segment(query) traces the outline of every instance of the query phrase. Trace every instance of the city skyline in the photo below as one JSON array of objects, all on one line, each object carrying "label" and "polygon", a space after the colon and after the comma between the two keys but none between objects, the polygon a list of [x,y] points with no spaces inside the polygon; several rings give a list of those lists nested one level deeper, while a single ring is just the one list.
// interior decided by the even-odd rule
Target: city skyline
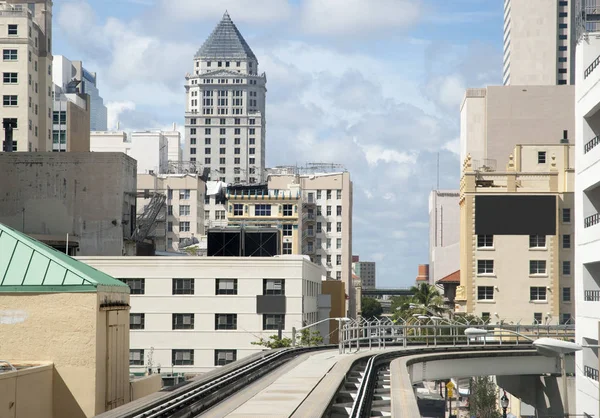
[{"label": "city skyline", "polygon": [[[260,71],[268,73],[268,95],[267,166],[323,161],[345,164],[355,181],[353,252],[378,263],[378,283],[382,286],[407,286],[413,283],[418,264],[427,263],[427,204],[429,191],[436,186],[436,159],[440,149],[440,188],[453,188],[457,186],[459,106],[466,87],[501,84],[502,60],[502,4],[487,5],[471,0],[461,0],[451,8],[433,1],[421,2],[380,1],[377,11],[362,10],[360,1],[340,10],[336,2],[328,2],[326,11],[318,2],[268,1],[245,10],[239,0],[215,4],[186,2],[176,10],[165,9],[166,1],[122,2],[112,2],[84,1],[60,3],[55,6],[55,53],[83,60],[98,72],[101,90],[109,108],[109,129],[115,127],[117,112],[123,129],[163,129],[175,122],[182,128],[185,105],[184,78],[193,56],[227,10],[260,61]],[[163,20],[158,30],[151,26],[159,12]],[[103,40],[91,39],[88,33],[107,33]],[[329,23],[310,17],[330,13]],[[470,29],[468,38],[459,29],[467,23]],[[477,57],[485,51],[490,58],[481,62]],[[160,51],[168,51],[171,58],[165,60]],[[413,201],[399,210],[401,203]],[[298,23],[290,17],[299,14]],[[353,22],[346,26],[335,22]],[[374,98],[365,104],[364,97]]]}]

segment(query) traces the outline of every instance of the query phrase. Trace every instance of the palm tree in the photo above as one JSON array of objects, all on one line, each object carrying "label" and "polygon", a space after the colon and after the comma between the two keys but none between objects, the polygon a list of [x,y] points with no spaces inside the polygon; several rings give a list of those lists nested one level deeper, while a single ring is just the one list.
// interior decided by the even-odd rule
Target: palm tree
[{"label": "palm tree", "polygon": [[[412,301],[413,303],[424,307],[432,311],[440,314],[446,311],[447,309],[444,305],[444,299],[434,286],[426,283],[422,283],[417,286],[410,287],[411,293],[413,293]],[[429,313],[425,312],[423,313],[427,314]]]}]

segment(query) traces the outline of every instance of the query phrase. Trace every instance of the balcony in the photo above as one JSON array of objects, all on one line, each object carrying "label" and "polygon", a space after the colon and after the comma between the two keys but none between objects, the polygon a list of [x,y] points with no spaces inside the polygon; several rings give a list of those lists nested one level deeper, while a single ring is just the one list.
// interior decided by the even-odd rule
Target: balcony
[{"label": "balcony", "polygon": [[588,153],[589,152],[600,143],[600,137],[598,135],[591,139],[591,140],[584,144],[584,154]]},{"label": "balcony", "polygon": [[303,248],[303,254],[306,255],[313,255],[315,252],[315,247],[311,245],[308,245]]},{"label": "balcony", "polygon": [[314,223],[316,220],[316,215],[313,213],[311,213],[303,212],[302,217],[303,222],[305,222]]},{"label": "balcony", "polygon": [[305,230],[302,234],[302,237],[303,239],[312,238],[315,236],[314,230],[312,229],[307,229],[309,230]]},{"label": "balcony", "polygon": [[589,301],[596,302],[600,301],[600,290],[584,290],[584,301]]},{"label": "balcony", "polygon": [[596,213],[594,214],[589,216],[585,218],[584,219],[584,228],[588,228],[597,224],[600,223],[600,213]]},{"label": "balcony", "polygon": [[599,372],[597,369],[587,366],[584,365],[584,375],[587,377],[592,379],[596,381],[599,381]]}]

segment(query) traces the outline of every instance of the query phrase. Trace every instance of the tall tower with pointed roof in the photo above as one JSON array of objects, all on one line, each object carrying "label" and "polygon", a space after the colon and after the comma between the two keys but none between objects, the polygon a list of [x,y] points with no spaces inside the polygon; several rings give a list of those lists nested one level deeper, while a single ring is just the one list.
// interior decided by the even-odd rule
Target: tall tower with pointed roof
[{"label": "tall tower with pointed roof", "polygon": [[186,111],[185,115],[186,145],[184,159],[196,163],[198,167],[210,168],[210,179],[236,184],[249,184],[262,182],[265,178],[265,115],[266,75],[258,73],[258,60],[226,11],[222,19],[195,55],[193,73],[186,74]]}]

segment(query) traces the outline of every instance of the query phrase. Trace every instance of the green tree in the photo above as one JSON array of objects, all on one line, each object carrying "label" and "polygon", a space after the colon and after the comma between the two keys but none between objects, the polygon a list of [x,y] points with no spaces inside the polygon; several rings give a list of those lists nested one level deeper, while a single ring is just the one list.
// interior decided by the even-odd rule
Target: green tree
[{"label": "green tree", "polygon": [[379,318],[383,312],[380,302],[373,298],[362,298],[361,302],[362,310],[361,316],[366,319]]},{"label": "green tree", "polygon": [[284,337],[280,339],[277,335],[273,335],[268,338],[270,339],[265,339],[261,337],[258,342],[251,342],[252,345],[258,345],[266,347],[272,349],[279,348],[292,347],[292,339]]},{"label": "green tree", "polygon": [[477,377],[471,378],[470,385],[469,408],[468,409],[471,415],[480,418],[501,418],[501,414],[498,409],[497,400],[496,386],[490,377]]},{"label": "green tree", "polygon": [[[418,305],[422,305],[430,310],[441,314],[448,309],[444,306],[444,301],[442,295],[437,290],[435,286],[426,283],[422,283],[417,286],[410,287],[411,293],[413,293],[412,302]],[[428,315],[429,314],[426,310],[421,308],[421,309],[423,314]],[[417,312],[420,308],[414,308]]]},{"label": "green tree", "polygon": [[297,345],[302,346],[315,346],[319,345],[323,343],[323,338],[318,330],[311,331],[310,329],[303,329],[297,336],[298,342],[297,340]]}]

